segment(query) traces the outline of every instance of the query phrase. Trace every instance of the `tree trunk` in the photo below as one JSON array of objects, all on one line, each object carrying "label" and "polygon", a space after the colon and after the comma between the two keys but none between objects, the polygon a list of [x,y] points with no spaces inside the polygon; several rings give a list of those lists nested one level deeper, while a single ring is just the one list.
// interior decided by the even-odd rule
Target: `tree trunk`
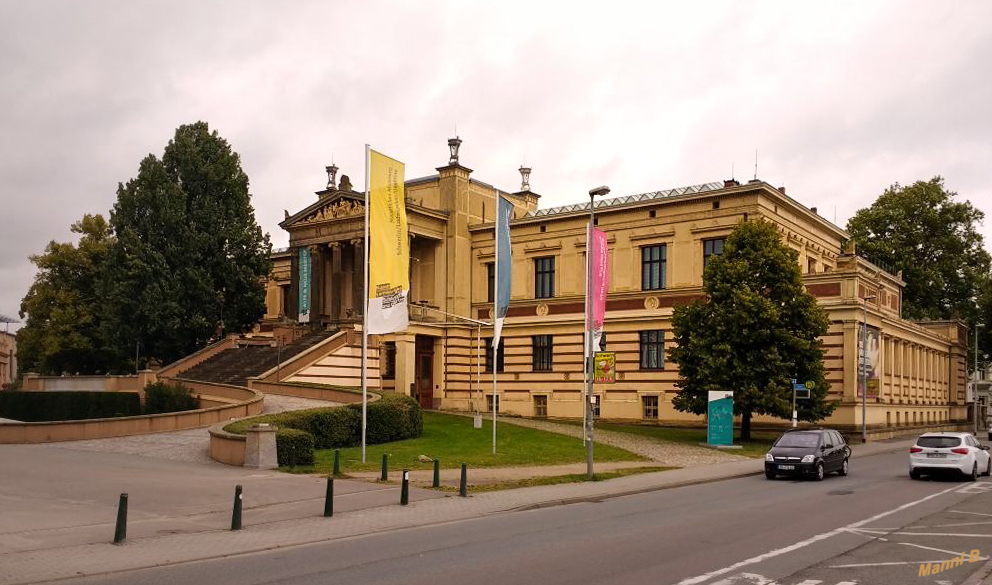
[{"label": "tree trunk", "polygon": [[749,442],[751,438],[751,415],[750,411],[746,411],[742,413],[741,424],[741,442],[744,443]]}]

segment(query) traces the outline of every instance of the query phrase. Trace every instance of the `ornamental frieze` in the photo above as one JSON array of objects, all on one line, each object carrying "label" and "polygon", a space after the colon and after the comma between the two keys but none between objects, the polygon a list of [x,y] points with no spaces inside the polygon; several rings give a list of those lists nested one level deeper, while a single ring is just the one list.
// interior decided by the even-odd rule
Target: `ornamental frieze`
[{"label": "ornamental frieze", "polygon": [[298,222],[300,224],[306,224],[348,217],[365,215],[364,204],[347,200],[339,200],[316,211]]}]

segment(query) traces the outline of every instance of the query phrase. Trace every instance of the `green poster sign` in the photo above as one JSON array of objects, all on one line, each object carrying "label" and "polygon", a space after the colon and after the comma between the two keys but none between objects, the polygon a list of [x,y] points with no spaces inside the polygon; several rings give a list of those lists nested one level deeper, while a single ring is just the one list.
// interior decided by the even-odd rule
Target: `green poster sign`
[{"label": "green poster sign", "polygon": [[299,285],[298,322],[307,324],[310,320],[310,314],[311,300],[310,296],[311,278],[311,257],[309,248],[302,246],[299,250]]},{"label": "green poster sign", "polygon": [[733,445],[733,392],[727,391],[710,391],[708,394],[707,443],[712,446],[725,445]]}]

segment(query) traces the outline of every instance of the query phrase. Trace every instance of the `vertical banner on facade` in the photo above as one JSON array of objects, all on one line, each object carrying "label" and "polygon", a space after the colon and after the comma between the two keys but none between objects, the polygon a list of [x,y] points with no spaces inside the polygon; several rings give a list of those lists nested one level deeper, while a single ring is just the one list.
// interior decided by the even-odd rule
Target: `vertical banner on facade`
[{"label": "vertical banner on facade", "polygon": [[409,291],[409,244],[404,191],[404,164],[370,149],[369,190],[367,199],[369,223],[369,233],[368,334],[381,334],[402,331],[408,327],[409,313],[407,302]]},{"label": "vertical banner on facade", "polygon": [[858,380],[858,399],[863,398],[867,383],[867,398],[878,398],[880,363],[880,334],[878,328],[867,326],[867,340],[865,340],[865,327],[858,328],[859,337],[858,353],[859,357]]},{"label": "vertical banner on facade", "polygon": [[601,343],[607,298],[609,286],[609,262],[607,236],[605,232],[597,228],[592,228],[590,237],[592,292],[592,329],[593,333],[592,352],[601,351]]},{"label": "vertical banner on facade", "polygon": [[299,279],[298,288],[299,292],[298,311],[298,322],[303,323],[310,323],[310,315],[311,297],[310,293],[311,281],[311,259],[310,250],[307,246],[299,248]]},{"label": "vertical banner on facade", "polygon": [[707,441],[710,446],[733,445],[733,391],[708,391],[707,427]]},{"label": "vertical banner on facade", "polygon": [[511,286],[511,258],[510,221],[513,211],[513,205],[501,196],[498,197],[497,213],[495,227],[495,272],[494,319],[495,317],[493,344],[494,351],[498,349],[503,322],[507,312],[510,298]]}]

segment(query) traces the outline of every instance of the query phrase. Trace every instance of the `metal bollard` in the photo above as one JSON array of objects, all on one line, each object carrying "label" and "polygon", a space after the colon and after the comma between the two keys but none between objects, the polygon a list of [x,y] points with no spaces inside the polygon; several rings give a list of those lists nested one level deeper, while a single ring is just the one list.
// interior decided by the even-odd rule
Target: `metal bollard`
[{"label": "metal bollard", "polygon": [[232,517],[231,530],[240,530],[242,527],[242,487],[240,484],[236,486],[233,511]]},{"label": "metal bollard", "polygon": [[382,456],[381,475],[380,480],[384,482],[388,481],[388,455],[384,452]]},{"label": "metal bollard", "polygon": [[121,493],[119,500],[119,504],[116,523],[114,539],[114,544],[121,544],[126,538],[127,509],[128,505],[128,493]]},{"label": "metal bollard", "polygon": [[432,488],[440,488],[440,471],[439,460],[435,459],[433,463],[434,463],[433,472],[433,479]]},{"label": "metal bollard", "polygon": [[340,449],[335,449],[334,453],[333,476],[340,476],[341,472],[340,471]]},{"label": "metal bollard", "polygon": [[463,462],[461,465],[461,472],[459,492],[459,496],[463,497],[467,497],[467,465]]},{"label": "metal bollard", "polygon": [[327,480],[324,510],[323,517],[333,517],[333,503],[334,481],[332,477],[328,477]]},{"label": "metal bollard", "polygon": [[402,478],[401,495],[400,504],[406,506],[409,502],[409,470],[404,469],[402,473]]}]

